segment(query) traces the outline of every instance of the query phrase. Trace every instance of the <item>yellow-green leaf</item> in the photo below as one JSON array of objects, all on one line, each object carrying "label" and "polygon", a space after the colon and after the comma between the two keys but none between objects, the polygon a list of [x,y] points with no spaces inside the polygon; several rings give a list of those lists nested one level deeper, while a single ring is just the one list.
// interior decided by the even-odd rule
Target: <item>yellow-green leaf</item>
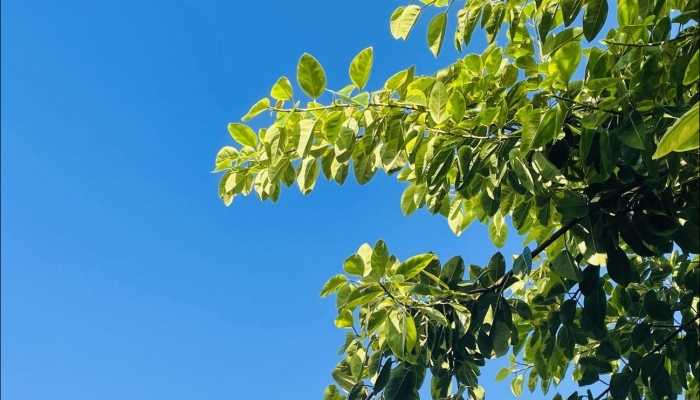
[{"label": "yellow-green leaf", "polygon": [[490,222],[488,228],[489,236],[494,245],[500,248],[503,247],[507,238],[507,226],[503,217],[499,211],[493,217]]},{"label": "yellow-green leaf", "polygon": [[253,118],[269,108],[270,104],[269,98],[265,97],[254,104],[242,118],[243,121],[247,121]]},{"label": "yellow-green leaf", "polygon": [[359,89],[363,89],[369,79],[373,64],[373,47],[368,47],[357,54],[352,61],[350,65],[349,72],[350,77],[354,85]]},{"label": "yellow-green leaf", "polygon": [[434,16],[431,20],[428,27],[427,39],[429,47],[433,55],[436,57],[439,55],[442,45],[445,33],[447,18],[447,14],[445,11]]},{"label": "yellow-green leaf", "polygon": [[233,139],[240,144],[246,146],[255,147],[257,143],[257,137],[255,133],[251,128],[244,124],[238,123],[228,123],[228,130]]},{"label": "yellow-green leaf", "polygon": [[549,109],[544,115],[539,125],[532,143],[532,148],[536,148],[547,144],[554,140],[561,130],[562,128],[562,114],[559,106],[556,106]]},{"label": "yellow-green leaf", "polygon": [[326,75],[320,63],[311,55],[307,53],[304,53],[299,60],[297,67],[297,81],[304,92],[309,96],[315,99],[321,96],[326,86]]},{"label": "yellow-green leaf", "polygon": [[300,170],[297,177],[297,183],[301,192],[305,195],[312,191],[317,179],[319,172],[318,166],[315,158],[311,157],[306,157],[302,162]]},{"label": "yellow-green leaf", "polygon": [[339,312],[338,316],[335,321],[335,326],[338,328],[348,328],[353,326],[353,319],[351,311],[347,309],[343,309]]},{"label": "yellow-green leaf", "polygon": [[464,116],[466,109],[466,102],[463,95],[457,89],[450,94],[447,105],[447,110],[452,120],[456,123],[460,122]]},{"label": "yellow-green leaf", "polygon": [[699,79],[700,71],[700,51],[696,51],[695,53],[689,62],[686,68],[684,77],[683,82],[684,85],[689,85],[693,83]]},{"label": "yellow-green leaf", "polygon": [[392,13],[391,17],[390,28],[392,36],[396,39],[405,39],[407,38],[421,11],[421,7],[416,5],[411,5],[403,7],[399,7]]},{"label": "yellow-green leaf", "polygon": [[281,76],[275,83],[271,89],[270,96],[277,100],[285,101],[287,100],[291,100],[293,96],[293,90],[290,80],[285,76]]},{"label": "yellow-green leaf", "polygon": [[397,270],[397,274],[403,275],[405,279],[409,279],[417,275],[422,271],[435,259],[435,255],[430,253],[425,253],[414,256],[401,263]]},{"label": "yellow-green leaf", "polygon": [[550,75],[557,74],[560,79],[565,82],[568,82],[575,71],[580,61],[581,55],[581,47],[579,41],[574,41],[564,45],[553,54],[549,67],[549,71]]},{"label": "yellow-green leaf", "polygon": [[515,379],[511,382],[511,390],[513,394],[515,397],[519,397],[522,393],[523,386],[524,380],[524,376],[522,375],[517,375]]},{"label": "yellow-green leaf", "polygon": [[347,278],[342,274],[338,274],[330,278],[324,285],[321,291],[320,296],[322,297],[326,297],[337,290],[339,287],[347,282]]},{"label": "yellow-green leaf", "polygon": [[219,151],[216,156],[215,163],[215,168],[213,172],[218,172],[232,167],[232,161],[236,159],[238,155],[238,150],[231,146],[223,146]]},{"label": "yellow-green leaf", "polygon": [[501,368],[498,372],[495,378],[495,379],[497,382],[502,380],[504,379],[512,372],[510,368]]},{"label": "yellow-green leaf", "polygon": [[431,91],[429,99],[429,109],[430,115],[435,122],[439,124],[446,121],[449,117],[449,115],[446,108],[448,100],[448,93],[443,83],[438,81],[434,85]]},{"label": "yellow-green leaf", "polygon": [[699,123],[700,113],[698,107],[700,103],[696,103],[693,107],[682,116],[669,128],[660,141],[652,158],[655,159],[661,158],[671,152],[683,152],[699,148],[699,128]]}]

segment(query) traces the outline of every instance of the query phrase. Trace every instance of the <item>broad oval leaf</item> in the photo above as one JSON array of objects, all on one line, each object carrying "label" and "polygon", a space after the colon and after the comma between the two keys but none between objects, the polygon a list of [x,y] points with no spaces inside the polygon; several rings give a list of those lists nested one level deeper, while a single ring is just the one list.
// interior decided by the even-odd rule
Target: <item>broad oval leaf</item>
[{"label": "broad oval leaf", "polygon": [[228,123],[228,130],[232,138],[237,142],[242,145],[246,146],[255,147],[257,143],[257,137],[255,133],[251,128],[244,124],[238,123]]},{"label": "broad oval leaf", "polygon": [[699,106],[700,103],[696,103],[693,107],[676,121],[666,132],[660,141],[652,158],[658,159],[672,152],[682,152],[697,149],[699,146],[700,129],[699,122],[700,117]]},{"label": "broad oval leaf", "polygon": [[433,55],[436,57],[439,55],[442,45],[444,38],[446,28],[447,16],[447,12],[443,12],[434,16],[431,20],[428,27],[427,39],[429,47]]},{"label": "broad oval leaf", "polygon": [[299,60],[297,67],[297,81],[304,92],[310,97],[315,99],[321,96],[326,86],[326,75],[320,63],[311,55],[307,53],[304,53]]},{"label": "broad oval leaf", "polygon": [[270,107],[270,102],[268,97],[264,97],[253,105],[248,111],[241,119],[243,121],[247,121],[253,118],[266,110]]},{"label": "broad oval leaf", "polygon": [[341,274],[337,274],[329,279],[324,285],[321,291],[320,296],[322,297],[326,297],[334,292],[341,286],[347,282],[347,278]]},{"label": "broad oval leaf", "polygon": [[438,81],[433,86],[431,90],[428,105],[431,118],[438,124],[445,122],[450,116],[447,111],[448,93],[443,83]]},{"label": "broad oval leaf", "polygon": [[532,148],[537,148],[547,144],[553,141],[561,131],[562,127],[562,113],[560,108],[558,105],[551,108],[546,112],[541,120],[534,138],[532,142]]},{"label": "broad oval leaf", "polygon": [[450,95],[447,104],[447,111],[451,118],[455,123],[459,123],[462,119],[466,111],[466,102],[463,96],[459,90],[454,90]]},{"label": "broad oval leaf", "polygon": [[436,257],[434,254],[428,253],[424,253],[426,254],[421,254],[411,257],[402,263],[401,263],[396,272],[398,274],[404,275],[405,279],[409,279],[417,275],[427,267]]},{"label": "broad oval leaf", "polygon": [[592,41],[600,31],[604,25],[607,18],[608,8],[607,0],[588,0],[583,20],[583,29],[585,37],[588,41]]},{"label": "broad oval leaf", "polygon": [[690,85],[699,79],[700,71],[700,51],[696,51],[689,62],[686,68],[683,80],[683,85]]},{"label": "broad oval leaf", "polygon": [[271,89],[270,94],[271,97],[279,101],[284,101],[291,100],[293,96],[293,90],[290,80],[285,76],[281,76],[275,83]]},{"label": "broad oval leaf", "polygon": [[403,7],[399,7],[392,13],[391,17],[390,28],[392,36],[396,39],[401,39],[406,40],[420,13],[422,7],[415,5],[410,5]]},{"label": "broad oval leaf", "polygon": [[383,394],[385,400],[419,400],[419,397],[417,389],[418,382],[418,375],[415,367],[405,363],[401,363],[395,368],[391,372],[389,380]]},{"label": "broad oval leaf", "polygon": [[349,68],[349,75],[354,85],[359,89],[363,89],[369,79],[373,64],[373,47],[368,47],[357,54],[352,61]]}]

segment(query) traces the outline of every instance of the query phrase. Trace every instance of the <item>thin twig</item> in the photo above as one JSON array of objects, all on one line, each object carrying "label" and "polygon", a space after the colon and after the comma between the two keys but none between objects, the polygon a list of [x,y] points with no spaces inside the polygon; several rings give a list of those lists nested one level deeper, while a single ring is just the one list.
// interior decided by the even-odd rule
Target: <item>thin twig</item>
[{"label": "thin twig", "polygon": [[559,100],[564,101],[584,107],[591,109],[616,115],[622,115],[622,113],[614,110],[602,109],[594,105],[586,103],[579,102],[575,100],[560,96],[553,94],[549,94],[548,96]]}]

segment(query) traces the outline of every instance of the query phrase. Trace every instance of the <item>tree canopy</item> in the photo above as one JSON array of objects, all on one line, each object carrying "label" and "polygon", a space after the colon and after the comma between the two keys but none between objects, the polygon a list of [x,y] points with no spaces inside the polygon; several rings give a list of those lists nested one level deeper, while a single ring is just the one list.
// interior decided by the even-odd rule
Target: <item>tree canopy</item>
[{"label": "tree canopy", "polygon": [[[336,90],[328,89],[324,68],[310,53],[300,56],[295,80],[303,93],[295,94],[289,78],[282,76],[243,118],[244,122],[269,111],[273,122],[256,132],[243,122],[229,123],[228,129],[237,146],[224,146],[216,156],[215,171],[221,173],[219,196],[229,206],[236,196],[256,193],[262,200],[278,200],[282,187],[296,185],[304,194],[311,193],[320,175],[343,185],[351,168],[356,181],[364,185],[380,169],[406,183],[399,205],[406,216],[421,208],[443,217],[457,236],[476,221],[486,224],[493,245],[503,247],[510,225],[524,238],[523,251],[509,259],[497,251],[486,265],[467,264],[459,254],[443,263],[430,251],[399,261],[383,241],[363,245],[343,262],[343,273],[331,277],[321,290],[321,296],[335,295],[338,313],[335,325],[347,331],[342,358],[331,374],[336,383],[325,388],[325,400],[418,400],[421,386],[429,385],[433,399],[484,399],[485,392],[478,382],[480,368],[490,358],[508,356],[511,363],[495,379],[510,378],[513,395],[538,388],[553,399],[651,399],[700,398],[699,316],[700,296],[699,95],[698,0],[617,0],[617,27],[603,33],[610,6],[606,0],[431,0],[398,7],[389,18],[393,38],[408,40],[418,18],[430,18],[426,35],[429,50],[437,57],[448,40],[460,51],[467,48],[476,28],[484,30],[489,45],[479,54],[468,54],[433,75],[418,75],[414,66],[397,72],[375,91],[366,88],[373,66],[373,48],[362,49],[348,65],[349,84]],[[552,394],[560,381],[570,375],[580,386],[574,393]],[[456,18],[456,30],[447,34],[449,18]],[[594,394],[589,385],[597,383],[604,388]]]}]

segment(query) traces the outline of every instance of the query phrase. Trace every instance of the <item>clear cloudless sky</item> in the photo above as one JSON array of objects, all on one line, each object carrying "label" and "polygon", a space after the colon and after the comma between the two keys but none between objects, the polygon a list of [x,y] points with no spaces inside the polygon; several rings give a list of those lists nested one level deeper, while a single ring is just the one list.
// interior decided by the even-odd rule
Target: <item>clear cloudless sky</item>
[{"label": "clear cloudless sky", "polygon": [[[303,198],[295,187],[283,191],[279,204],[263,203],[254,197],[239,198],[227,209],[217,198],[217,176],[210,173],[217,149],[231,142],[225,124],[238,119],[281,75],[294,76],[296,61],[307,50],[324,64],[332,89],[347,84],[347,64],[358,51],[372,44],[375,50],[375,66],[370,86],[377,87],[392,73],[415,63],[419,73],[431,73],[459,57],[448,40],[443,55],[435,61],[425,45],[425,21],[421,22],[407,43],[391,39],[387,19],[399,1],[166,1],[3,0],[2,4],[2,398],[10,400],[47,399],[321,399],[345,334],[334,327],[334,299],[319,299],[318,291],[327,278],[339,272],[342,260],[363,243],[384,239],[400,258],[434,249],[444,260],[456,254],[473,263],[485,263],[494,251],[483,226],[475,224],[459,238],[451,233],[444,219],[421,211],[406,219],[398,210],[402,184],[381,174],[365,187],[349,181],[343,188],[322,180],[311,195]],[[496,384],[493,377],[504,361],[493,361],[484,369],[482,383],[491,399],[511,398],[508,380]],[[504,252],[510,255],[520,251],[521,241],[511,235]],[[484,38],[478,34],[471,50],[482,51]]]}]

